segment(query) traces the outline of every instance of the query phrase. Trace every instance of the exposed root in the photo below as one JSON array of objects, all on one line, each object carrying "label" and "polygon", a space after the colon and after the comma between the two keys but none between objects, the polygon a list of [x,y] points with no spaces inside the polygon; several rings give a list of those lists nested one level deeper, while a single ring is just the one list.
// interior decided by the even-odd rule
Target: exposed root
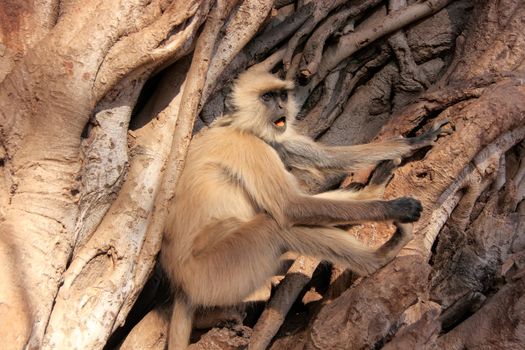
[{"label": "exposed root", "polygon": [[[172,4],[159,18],[146,28],[130,35],[117,42],[108,53],[98,71],[94,83],[95,101],[99,100],[109,92],[120,81],[125,77],[130,77],[132,72],[134,77],[148,76],[154,71],[163,67],[168,63],[175,61],[189,52],[192,47],[192,43],[200,26],[205,20],[211,6],[211,1],[204,1],[200,2],[193,0],[184,3],[184,7],[180,7],[178,2]],[[130,51],[130,46],[135,49]]]},{"label": "exposed root", "polygon": [[210,99],[211,95],[218,89],[222,88],[225,82],[235,76],[249,65],[255,63],[259,60],[261,55],[265,55],[297,30],[306,19],[312,14],[313,8],[313,4],[309,3],[303,6],[281,23],[275,27],[253,39],[231,62],[225,62],[227,65],[226,69],[212,81],[209,76],[203,92],[202,99],[203,104]]},{"label": "exposed root", "polygon": [[[62,320],[68,313],[62,311],[64,307],[72,308],[81,315],[83,304],[82,298],[89,296],[91,304],[90,314],[85,316],[100,327],[96,337],[90,336],[75,338],[76,346],[84,348],[94,344],[104,344],[112,329],[121,325],[139,293],[141,289],[133,288],[134,283],[143,284],[154,266],[153,262],[160,247],[163,226],[167,212],[166,205],[174,190],[191,136],[193,123],[198,105],[206,71],[215,40],[222,23],[210,21],[204,31],[208,36],[199,36],[192,68],[192,80],[187,81],[183,93],[173,100],[167,109],[171,111],[164,128],[154,139],[147,133],[153,131],[144,129],[137,139],[137,143],[142,143],[141,154],[136,154],[131,165],[129,175],[118,198],[113,204],[115,208],[105,219],[85,248],[81,250],[65,275],[65,282],[58,295],[50,321],[50,325],[54,330],[51,336],[45,339],[47,347],[59,346],[68,337],[61,337],[63,327],[67,326],[69,331],[83,326]],[[78,290],[82,288],[82,279],[78,279],[85,268],[87,259],[82,259],[82,255],[92,256],[100,246],[99,240],[107,241],[111,239],[113,248],[108,254],[111,259],[103,259],[93,264],[95,271],[99,271],[101,266],[110,265],[111,269],[107,267],[102,269],[108,275],[100,276],[101,279],[114,281],[113,286],[120,286],[118,292],[109,286],[103,287],[93,280],[93,285],[99,288],[91,288],[81,293],[69,293],[68,290]],[[134,234],[117,231],[113,225],[126,228]],[[136,269],[134,279],[128,279],[129,268]],[[79,316],[78,322],[82,323],[87,319]],[[136,266],[130,260],[143,262]],[[164,175],[163,184],[159,186],[162,174]],[[171,143],[172,150],[168,158],[168,151]],[[160,126],[152,123],[153,128]],[[177,116],[177,128],[174,124]]]},{"label": "exposed root", "polygon": [[[440,196],[435,204],[427,226],[419,229],[426,234],[417,238],[406,246],[401,252],[407,256],[416,252],[428,258],[431,254],[431,248],[441,229],[448,220],[455,208],[460,204],[457,216],[451,221],[460,227],[464,227],[476,200],[482,192],[491,181],[484,181],[488,177],[493,179],[497,174],[496,170],[499,169],[500,160],[505,152],[518,143],[525,139],[525,127],[521,127],[504,133],[493,142],[488,145],[475,156],[471,163],[466,166],[457,178]],[[477,185],[481,179],[483,180],[480,186]],[[467,197],[463,200],[462,199],[466,193]],[[464,193],[461,192],[466,189]]]},{"label": "exposed root", "polygon": [[145,316],[141,320],[131,331],[123,342],[118,348],[120,350],[151,349],[164,349],[167,344],[167,338],[169,319],[169,308],[163,307],[159,307],[152,310]]},{"label": "exposed root", "polygon": [[[194,124],[198,111],[209,63],[211,59],[216,40],[226,18],[218,15],[225,10],[224,3],[218,2],[212,11],[214,15],[211,20],[207,22],[197,42],[190,69],[186,76],[192,78],[185,80],[182,94],[172,101],[168,107],[168,111],[177,115],[177,122],[172,133],[171,150],[166,161],[161,184],[155,202],[155,210],[151,216],[146,236],[151,239],[145,241],[141,253],[146,259],[153,259],[156,254],[151,255],[152,251],[156,253],[160,250],[161,239],[167,213],[167,204],[173,195],[184,164],[185,158],[192,134]],[[145,281],[148,277],[154,265],[155,264],[144,264],[145,268],[139,267],[135,275],[138,280]],[[138,295],[138,289],[129,298],[129,309]],[[119,316],[124,318],[129,310],[120,310]]]},{"label": "exposed root", "polygon": [[318,74],[313,79],[316,85],[332,70],[343,60],[362,48],[381,37],[400,29],[409,24],[434,13],[446,6],[452,0],[429,0],[422,3],[417,3],[395,13],[387,15],[379,25],[373,22],[373,25],[360,27],[354,32],[340,38],[337,44],[328,48],[327,49],[319,66]]},{"label": "exposed root", "polygon": [[[314,1],[315,7],[314,11],[312,16],[310,16],[289,40],[288,42],[286,51],[283,58],[283,62],[285,69],[289,69],[293,56],[298,45],[301,41],[303,37],[310,33],[321,20],[326,17],[329,12],[335,8],[343,4],[346,1],[340,0],[330,0],[328,1]],[[292,73],[291,75],[296,76]]]},{"label": "exposed root", "polygon": [[[401,73],[400,75],[401,79],[399,88],[408,91],[421,91],[429,87],[430,84],[423,70],[416,64],[404,33],[403,30],[400,30],[390,36],[388,43],[392,48],[396,57]],[[389,0],[389,12],[393,13],[407,7],[407,4],[405,0]]]},{"label": "exposed root", "polygon": [[261,62],[257,64],[253,65],[248,69],[252,70],[257,70],[270,71],[281,61],[283,56],[285,52],[285,48],[282,48],[278,50]]},{"label": "exposed root", "polygon": [[380,4],[383,1],[373,0],[369,0],[367,1],[363,1],[350,7],[340,10],[330,17],[329,17],[316,29],[307,42],[303,50],[299,72],[304,79],[307,79],[317,73],[319,65],[322,59],[325,43],[328,38],[339,30],[345,25],[348,19],[358,17],[366,11]]},{"label": "exposed root", "polygon": [[523,308],[523,291],[525,288],[525,279],[523,276],[504,286],[487,302],[483,306],[480,310],[449,332],[438,339],[435,348],[438,349],[460,349],[471,348],[469,349],[481,348],[489,344],[503,344],[510,349],[520,349],[525,341],[525,334],[522,330],[523,320],[522,316]]},{"label": "exposed root", "polygon": [[93,118],[94,125],[83,140],[81,154],[83,167],[79,203],[79,215],[76,222],[75,233],[74,255],[87,242],[103,218],[121,187],[128,170],[128,145],[127,134],[133,105],[137,99],[143,83],[131,84],[126,80],[117,85],[119,93],[116,98],[107,96],[100,102]]},{"label": "exposed root", "polygon": [[[223,30],[224,34],[223,38],[217,37],[218,41],[215,52],[209,63],[209,68],[206,74],[206,83],[203,88],[203,94],[201,106],[207,101],[211,93],[217,85],[219,78],[226,68],[239,53],[254,36],[260,28],[266,18],[272,7],[273,2],[268,0],[260,1],[248,0],[250,1],[243,1],[233,13],[226,26]],[[224,23],[228,18],[225,14],[231,12],[238,1],[221,0],[223,10],[216,15],[223,16],[222,22]]]},{"label": "exposed root", "polygon": [[302,290],[310,280],[320,261],[315,259],[302,256],[298,258],[290,268],[285,277],[279,285],[274,295],[259,318],[254,328],[249,347],[250,350],[265,350],[283,323],[288,312]]},{"label": "exposed root", "polygon": [[[391,55],[387,49],[382,47],[380,52],[374,57],[361,66],[354,73],[355,67],[355,63],[351,62],[344,71],[340,74],[341,76],[336,83],[326,87],[323,96],[316,106],[305,116],[301,123],[307,126],[306,133],[311,137],[316,138],[328,129],[342,112],[350,95],[358,84],[368,77],[378,68],[386,64]],[[330,84],[332,80],[325,77],[325,84]]]},{"label": "exposed root", "polygon": [[391,137],[408,133],[408,127],[413,128],[413,124],[421,124],[428,116],[435,116],[450,107],[461,103],[462,102],[476,99],[482,96],[486,89],[494,84],[507,80],[513,83],[519,84],[519,80],[514,76],[500,75],[493,75],[474,79],[470,81],[466,81],[459,85],[454,85],[437,88],[432,88],[424,93],[418,98],[419,102],[414,103],[401,111],[393,115],[392,120],[396,122],[394,127],[383,129],[376,138]]}]

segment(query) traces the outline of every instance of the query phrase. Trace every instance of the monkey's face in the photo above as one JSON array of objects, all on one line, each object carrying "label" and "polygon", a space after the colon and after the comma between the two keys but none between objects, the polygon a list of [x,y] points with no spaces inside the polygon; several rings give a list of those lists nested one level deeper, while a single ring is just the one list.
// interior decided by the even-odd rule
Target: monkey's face
[{"label": "monkey's face", "polygon": [[266,110],[266,114],[268,123],[278,132],[284,132],[287,126],[288,108],[288,90],[275,90],[263,93],[260,98],[264,105]]},{"label": "monkey's face", "polygon": [[282,80],[267,72],[259,71],[248,71],[240,75],[233,87],[232,96],[233,107],[235,108],[234,116],[232,124],[240,129],[249,131],[261,138],[268,141],[274,141],[288,129],[292,125],[296,115],[297,108],[291,92],[294,86],[292,81]]}]

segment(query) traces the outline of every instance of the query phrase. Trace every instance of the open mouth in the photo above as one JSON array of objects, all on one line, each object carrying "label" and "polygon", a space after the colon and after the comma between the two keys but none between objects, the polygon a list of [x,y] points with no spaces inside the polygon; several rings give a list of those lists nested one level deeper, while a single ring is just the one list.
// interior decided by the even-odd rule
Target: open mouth
[{"label": "open mouth", "polygon": [[287,117],[283,116],[277,119],[273,122],[275,126],[279,127],[280,128],[285,126],[286,124],[286,118]]}]

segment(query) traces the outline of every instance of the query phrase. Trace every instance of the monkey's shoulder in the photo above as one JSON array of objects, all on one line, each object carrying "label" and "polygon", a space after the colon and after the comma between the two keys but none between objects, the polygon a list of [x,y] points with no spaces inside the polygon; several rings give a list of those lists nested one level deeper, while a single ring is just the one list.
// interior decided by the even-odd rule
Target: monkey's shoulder
[{"label": "monkey's shoulder", "polygon": [[211,157],[226,158],[242,158],[253,155],[262,155],[274,152],[273,148],[258,137],[249,133],[240,131],[229,127],[217,127],[208,129],[199,137],[195,139],[190,150],[203,155],[207,154]]}]

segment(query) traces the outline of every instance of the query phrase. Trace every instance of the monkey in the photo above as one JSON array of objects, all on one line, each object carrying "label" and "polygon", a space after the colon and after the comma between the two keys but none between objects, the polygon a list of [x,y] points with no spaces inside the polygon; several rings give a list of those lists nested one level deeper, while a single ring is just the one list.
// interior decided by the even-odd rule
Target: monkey
[{"label": "monkey", "polygon": [[[421,136],[361,145],[331,147],[319,144],[295,131],[294,124],[298,108],[292,94],[294,83],[261,70],[247,70],[238,77],[232,88],[231,101],[234,111],[221,117],[191,142],[184,167],[169,205],[160,254],[160,261],[175,291],[175,299],[168,337],[168,349],[181,350],[188,346],[194,311],[197,306],[227,306],[236,304],[263,284],[279,267],[279,256],[288,251],[317,257],[346,266],[359,274],[365,275],[373,272],[393,259],[402,247],[412,239],[412,232],[408,225],[421,217],[422,205],[417,199],[405,197],[388,200],[377,199],[377,186],[371,190],[335,190],[313,195],[304,192],[290,170],[299,169],[315,175],[323,172],[341,173],[409,155],[419,148],[432,145],[441,133],[442,122]],[[393,221],[398,227],[392,238],[377,249],[370,249],[337,226],[369,221]],[[383,183],[388,176],[384,172],[375,179],[375,186]]]}]

